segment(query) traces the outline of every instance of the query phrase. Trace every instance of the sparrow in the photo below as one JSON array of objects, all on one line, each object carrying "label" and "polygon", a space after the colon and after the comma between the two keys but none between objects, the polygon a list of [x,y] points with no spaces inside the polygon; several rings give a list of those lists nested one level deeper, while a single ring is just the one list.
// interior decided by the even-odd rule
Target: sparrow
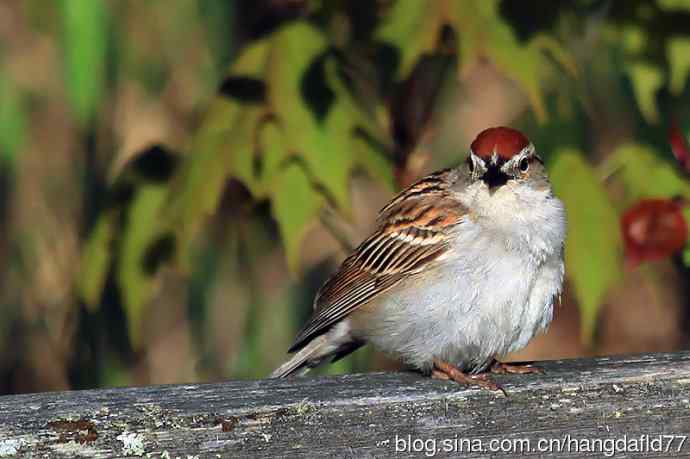
[{"label": "sparrow", "polygon": [[377,229],[346,258],[338,270],[321,288],[314,299],[312,316],[298,334],[289,352],[295,354],[272,373],[271,378],[303,373],[327,360],[336,361],[367,343],[432,377],[502,391],[487,375],[487,371],[498,373],[526,373],[540,370],[528,365],[509,365],[495,359],[524,347],[537,334],[546,330],[552,320],[554,301],[560,297],[564,274],[563,250],[566,228],[565,206],[554,194],[543,162],[532,143],[520,131],[507,127],[492,127],[481,132],[471,144],[467,158],[460,166],[435,172],[414,183],[391,200],[377,215]]}]

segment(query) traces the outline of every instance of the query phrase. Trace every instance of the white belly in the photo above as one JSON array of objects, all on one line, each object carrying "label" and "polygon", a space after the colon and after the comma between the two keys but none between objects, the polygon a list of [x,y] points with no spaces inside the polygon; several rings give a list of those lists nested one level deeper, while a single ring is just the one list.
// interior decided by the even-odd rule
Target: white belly
[{"label": "white belly", "polygon": [[401,357],[406,363],[423,370],[429,370],[435,358],[451,362],[462,368],[480,372],[493,358],[524,347],[535,334],[545,329],[551,321],[554,297],[559,293],[563,276],[563,263],[560,249],[547,251],[544,256],[496,243],[496,235],[485,235],[470,225],[462,230],[468,239],[457,241],[464,250],[456,258],[446,260],[442,266],[420,276],[411,278],[382,298],[357,320],[358,333],[383,351]]}]

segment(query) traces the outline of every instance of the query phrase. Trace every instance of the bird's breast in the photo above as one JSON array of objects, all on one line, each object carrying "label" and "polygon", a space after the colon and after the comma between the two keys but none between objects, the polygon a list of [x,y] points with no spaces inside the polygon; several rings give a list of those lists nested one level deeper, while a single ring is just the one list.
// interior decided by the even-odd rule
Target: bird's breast
[{"label": "bird's breast", "polygon": [[562,278],[562,262],[559,251],[551,250],[549,256],[539,257],[515,244],[507,244],[500,235],[485,231],[477,225],[468,222],[461,235],[456,239],[453,256],[446,259],[433,269],[407,279],[373,304],[362,323],[366,337],[382,350],[400,355],[413,365],[423,368],[432,358],[445,358],[471,367],[484,364],[487,360],[525,345],[533,335],[550,323],[553,296],[559,291]]}]

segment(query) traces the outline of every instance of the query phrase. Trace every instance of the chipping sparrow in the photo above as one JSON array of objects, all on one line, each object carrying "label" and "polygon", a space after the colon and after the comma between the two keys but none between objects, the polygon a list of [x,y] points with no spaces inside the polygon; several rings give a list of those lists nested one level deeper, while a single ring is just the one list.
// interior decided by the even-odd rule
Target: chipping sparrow
[{"label": "chipping sparrow", "polygon": [[554,300],[560,293],[564,274],[563,247],[566,230],[564,206],[553,194],[543,163],[528,139],[518,131],[504,126],[482,131],[471,145],[467,161],[458,167],[433,173],[404,190],[379,212],[377,230],[357,247],[319,291],[314,301],[314,314],[298,335],[290,351],[296,354],[273,372],[271,377],[281,377],[304,372],[328,359],[337,360],[369,342],[379,349],[434,377],[479,385],[491,389],[501,389],[481,373],[490,368],[498,372],[531,372],[533,367],[500,364],[494,358],[524,347],[536,333],[546,330],[552,318]]}]

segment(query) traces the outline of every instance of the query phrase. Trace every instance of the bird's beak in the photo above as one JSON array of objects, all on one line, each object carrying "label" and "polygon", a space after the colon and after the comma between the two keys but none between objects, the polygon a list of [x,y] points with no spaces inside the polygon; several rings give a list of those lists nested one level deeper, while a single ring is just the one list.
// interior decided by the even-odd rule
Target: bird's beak
[{"label": "bird's beak", "polygon": [[502,171],[498,165],[490,165],[487,170],[480,179],[489,187],[490,192],[494,191],[503,185],[506,184],[509,179],[508,175]]}]

